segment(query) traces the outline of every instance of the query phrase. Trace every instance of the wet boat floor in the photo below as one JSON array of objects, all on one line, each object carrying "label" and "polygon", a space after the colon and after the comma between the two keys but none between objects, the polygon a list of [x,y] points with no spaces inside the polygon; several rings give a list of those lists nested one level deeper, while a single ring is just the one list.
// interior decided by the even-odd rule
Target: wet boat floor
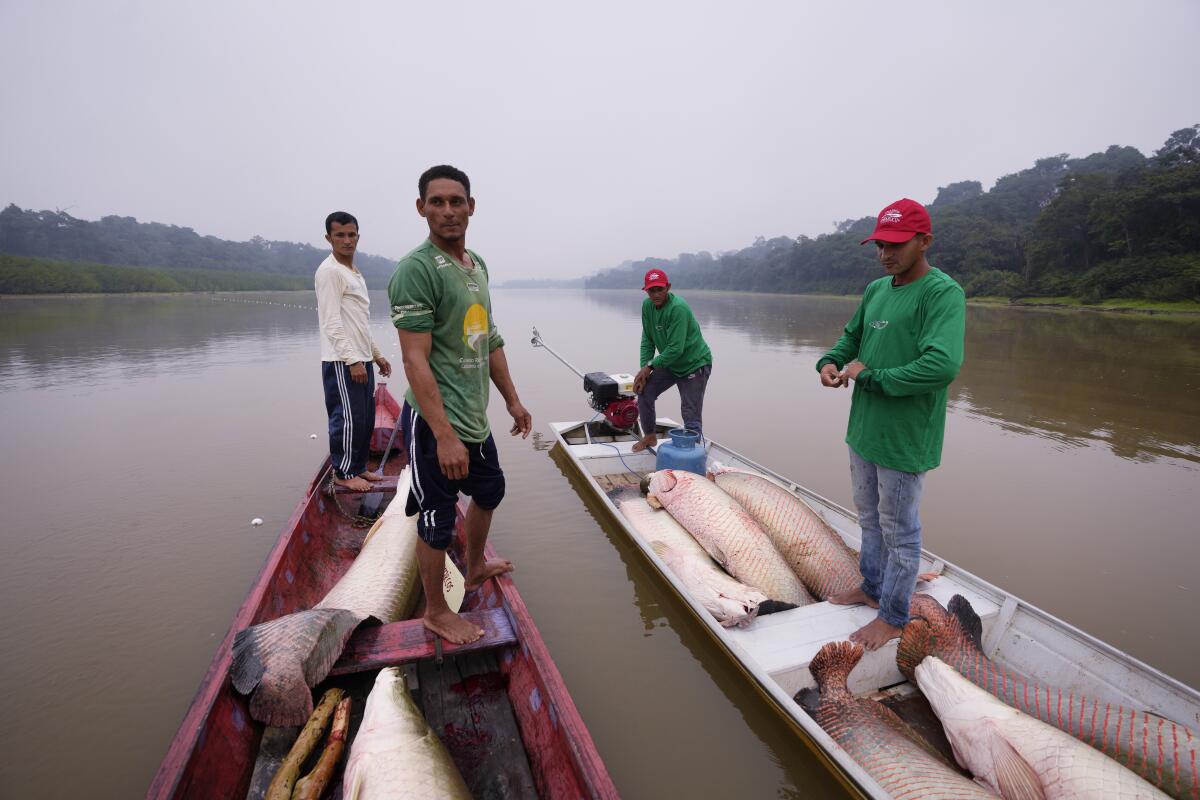
[{"label": "wet boat floor", "polygon": [[[960,768],[956,762],[942,726],[925,697],[908,682],[867,695],[870,699],[880,702],[898,715],[921,739],[944,757],[957,770],[970,778],[970,773]],[[593,476],[603,491],[614,504],[640,495],[640,477],[627,472]]]}]

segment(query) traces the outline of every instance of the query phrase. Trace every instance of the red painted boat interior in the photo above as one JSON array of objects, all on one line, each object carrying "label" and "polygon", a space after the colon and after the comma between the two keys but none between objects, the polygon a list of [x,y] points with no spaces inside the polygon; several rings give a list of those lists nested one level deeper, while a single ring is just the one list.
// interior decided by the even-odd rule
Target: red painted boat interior
[{"label": "red painted boat interior", "polygon": [[[281,535],[217,651],[199,689],[146,795],[152,798],[242,798],[249,788],[264,726],[249,717],[247,698],[233,690],[228,676],[234,635],[246,627],[314,606],[348,569],[360,547],[367,528],[355,527],[320,489],[329,476],[327,462],[314,478]],[[463,611],[504,610],[517,641],[496,651],[500,675],[515,717],[538,794],[541,798],[618,797],[611,779],[511,578],[502,575],[468,596]],[[401,411],[396,399],[380,386],[372,448],[380,455]],[[407,461],[399,433],[384,472],[398,474]],[[336,498],[346,510],[356,509],[360,500],[343,495]],[[457,759],[449,732],[438,731]],[[466,506],[460,503],[459,533],[455,547],[461,547],[462,512]],[[378,627],[363,637],[378,637]],[[462,552],[451,553],[461,565]],[[352,637],[348,651],[358,642]]]}]

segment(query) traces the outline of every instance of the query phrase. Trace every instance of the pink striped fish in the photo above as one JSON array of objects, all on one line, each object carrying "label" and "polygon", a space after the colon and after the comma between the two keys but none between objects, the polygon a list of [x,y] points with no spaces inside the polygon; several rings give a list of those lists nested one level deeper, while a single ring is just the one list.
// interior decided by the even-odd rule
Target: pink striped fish
[{"label": "pink striped fish", "polygon": [[897,652],[897,667],[912,680],[917,665],[932,654],[980,688],[1026,714],[1063,731],[1107,755],[1177,800],[1200,800],[1200,737],[1188,728],[1163,717],[1037,683],[988,659],[981,649],[981,621],[966,599],[957,594],[950,600],[949,611],[928,595],[915,594],[910,606],[910,621],[904,628]]},{"label": "pink striped fish", "polygon": [[647,500],[652,506],[665,508],[720,565],[741,582],[757,589],[773,600],[799,605],[811,604],[813,599],[776,549],[767,535],[748,512],[713,482],[693,473],[668,469],[651,473]]}]

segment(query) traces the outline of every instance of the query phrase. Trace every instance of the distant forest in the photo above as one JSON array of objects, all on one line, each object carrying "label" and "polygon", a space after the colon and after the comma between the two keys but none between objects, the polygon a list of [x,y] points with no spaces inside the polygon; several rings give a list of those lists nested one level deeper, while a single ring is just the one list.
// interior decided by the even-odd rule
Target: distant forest
[{"label": "distant forest", "polygon": [[[1200,301],[1200,124],[1174,132],[1150,159],[1133,147],[1113,145],[1103,152],[1072,160],[1066,153],[1038,160],[1031,168],[1001,178],[985,193],[979,181],[964,181],[940,188],[929,208],[935,238],[929,262],[956,278],[969,296],[1036,297],[1074,297],[1090,303],[1112,298]],[[749,248],[721,254],[685,253],[674,259],[649,258],[605,270],[585,280],[588,288],[639,288],[642,275],[652,266],[666,270],[675,287],[765,292],[858,294],[881,273],[874,247],[858,245],[874,228],[875,216],[835,223],[835,232],[814,237],[758,238]]]},{"label": "distant forest", "polygon": [[[0,212],[0,253],[23,258],[0,258],[0,293],[115,292],[278,289],[311,288],[313,272],[330,251],[305,244],[271,241],[256,237],[246,242],[235,242],[198,234],[191,228],[155,223],[140,223],[132,217],[107,216],[97,221],[80,220],[62,211],[31,211],[10,205]],[[394,269],[396,261],[359,252],[355,261],[372,288],[384,288]]]}]

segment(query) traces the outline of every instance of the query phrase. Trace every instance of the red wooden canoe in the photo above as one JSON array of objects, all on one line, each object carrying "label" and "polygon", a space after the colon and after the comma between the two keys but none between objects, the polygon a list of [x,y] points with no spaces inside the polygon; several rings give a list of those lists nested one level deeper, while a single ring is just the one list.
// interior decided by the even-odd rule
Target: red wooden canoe
[{"label": "red wooden canoe", "polygon": [[[353,635],[328,680],[314,690],[318,698],[326,685],[341,685],[358,698],[350,734],[354,735],[364,695],[380,666],[397,663],[414,664],[417,700],[477,796],[533,796],[543,798],[617,798],[613,783],[542,639],[512,580],[506,576],[491,580],[468,597],[463,607],[488,631],[482,643],[464,648],[437,647],[418,619],[383,625],[364,625]],[[247,698],[237,693],[230,684],[231,645],[236,634],[246,627],[314,606],[349,567],[366,532],[344,517],[320,487],[329,481],[327,460],[310,484],[233,621],[147,792],[147,798],[242,798],[263,779],[254,775],[265,727],[249,717]],[[378,389],[373,451],[383,451],[401,409],[383,384]],[[399,434],[386,473],[398,474],[405,461]],[[352,495],[339,495],[338,500],[348,511],[360,502]],[[326,796],[340,797],[340,768],[337,786],[332,786]],[[462,506],[456,547],[461,547]]]}]

